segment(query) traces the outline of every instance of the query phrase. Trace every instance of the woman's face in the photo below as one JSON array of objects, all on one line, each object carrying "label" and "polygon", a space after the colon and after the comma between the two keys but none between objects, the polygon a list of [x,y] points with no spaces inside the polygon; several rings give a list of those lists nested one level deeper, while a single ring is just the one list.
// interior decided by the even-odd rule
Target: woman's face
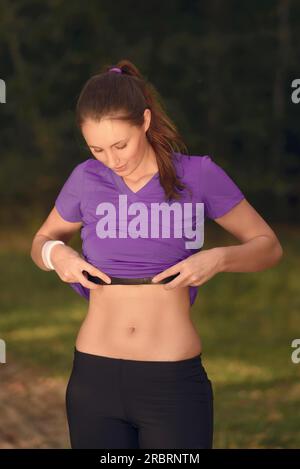
[{"label": "woman's face", "polygon": [[[140,128],[132,125],[125,121],[105,118],[98,122],[91,119],[86,119],[81,129],[84,138],[94,157],[112,170],[121,175],[126,176],[130,174],[138,167],[149,144],[145,134],[150,124],[151,112],[148,108],[144,113],[144,123]],[[116,169],[126,164],[124,169]]]}]

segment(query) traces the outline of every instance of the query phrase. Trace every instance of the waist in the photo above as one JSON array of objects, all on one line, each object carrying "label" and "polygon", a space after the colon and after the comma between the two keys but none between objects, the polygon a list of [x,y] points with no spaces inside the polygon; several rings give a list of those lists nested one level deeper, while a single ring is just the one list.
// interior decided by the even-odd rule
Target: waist
[{"label": "waist", "polygon": [[[157,359],[177,359],[198,354],[201,345],[199,335],[190,316],[189,296],[187,289],[183,288],[165,291],[163,286],[150,287],[142,286],[116,286],[110,288],[90,289],[90,299],[88,313],[83,322],[77,343],[81,350],[88,350],[100,355],[127,357],[137,357],[142,360]],[[154,294],[153,290],[158,290]]]}]

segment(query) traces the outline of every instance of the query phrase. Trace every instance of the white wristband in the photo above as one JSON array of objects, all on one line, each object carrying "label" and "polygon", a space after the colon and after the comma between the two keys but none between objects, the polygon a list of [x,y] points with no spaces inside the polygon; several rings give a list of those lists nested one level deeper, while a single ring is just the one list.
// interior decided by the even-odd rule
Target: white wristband
[{"label": "white wristband", "polygon": [[61,240],[49,240],[43,244],[42,251],[41,253],[43,261],[45,265],[48,269],[54,270],[54,267],[51,261],[50,256],[51,250],[54,245],[59,244],[66,244]]}]

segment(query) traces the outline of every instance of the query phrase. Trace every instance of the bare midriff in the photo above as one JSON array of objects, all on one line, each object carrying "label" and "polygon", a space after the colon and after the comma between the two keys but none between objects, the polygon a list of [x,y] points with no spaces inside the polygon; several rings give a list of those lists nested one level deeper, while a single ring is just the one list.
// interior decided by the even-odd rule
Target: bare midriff
[{"label": "bare midriff", "polygon": [[187,359],[200,354],[202,349],[200,337],[190,317],[189,287],[179,287],[168,290],[164,290],[164,284],[152,285],[146,284],[144,285],[102,285],[95,289],[90,289],[90,300],[87,314],[81,326],[76,339],[76,349],[82,352],[109,357],[138,360],[163,361],[173,361]]}]

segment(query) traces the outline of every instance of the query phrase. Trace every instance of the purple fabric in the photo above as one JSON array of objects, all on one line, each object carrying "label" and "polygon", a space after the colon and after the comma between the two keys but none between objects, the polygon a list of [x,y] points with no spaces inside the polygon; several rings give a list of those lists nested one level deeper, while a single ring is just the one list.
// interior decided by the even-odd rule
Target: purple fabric
[{"label": "purple fabric", "polygon": [[[163,234],[158,216],[155,224],[151,215],[152,206],[166,202],[164,191],[160,183],[158,171],[136,194],[129,188],[121,177],[95,158],[89,158],[75,167],[61,189],[55,201],[55,206],[62,217],[66,220],[72,222],[82,221],[81,235],[82,243],[82,254],[85,260],[110,276],[135,278],[153,276],[161,272],[202,249],[202,242],[201,246],[186,247],[192,238],[184,228],[178,235],[178,227],[188,222],[190,228],[197,233],[199,227],[196,206],[202,207],[202,229],[206,218],[214,219],[224,215],[245,197],[236,184],[222,168],[216,164],[210,156],[187,155],[175,152],[172,155],[177,174],[182,182],[188,185],[192,192],[192,199],[187,189],[181,192],[182,199],[176,201],[176,210],[170,210],[170,232]],[[83,297],[89,300],[89,290],[78,283],[68,283],[72,288]],[[189,293],[191,306],[195,301],[199,287],[189,286]],[[183,217],[186,205],[192,205],[192,211],[184,215],[185,219],[181,224],[175,216],[175,212]],[[126,216],[120,204],[119,194],[123,196],[127,209]],[[142,233],[138,236],[132,236],[131,226],[134,226],[135,233],[139,228]],[[141,228],[146,220],[148,228],[146,234]],[[140,224],[135,220],[140,213],[143,218]],[[159,231],[152,235],[152,227]]]}]

